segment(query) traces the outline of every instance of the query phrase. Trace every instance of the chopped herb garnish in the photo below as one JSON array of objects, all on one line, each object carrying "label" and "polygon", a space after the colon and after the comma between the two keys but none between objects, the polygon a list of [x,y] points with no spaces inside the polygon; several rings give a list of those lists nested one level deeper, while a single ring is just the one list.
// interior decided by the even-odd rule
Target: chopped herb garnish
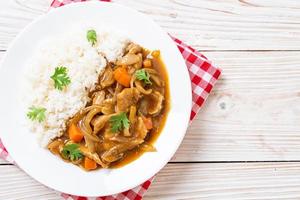
[{"label": "chopped herb garnish", "polygon": [[127,114],[123,112],[118,115],[112,116],[109,121],[110,121],[111,126],[111,130],[114,134],[115,133],[119,131],[120,131],[125,128],[129,128],[129,124],[130,122],[127,117],[126,115]]},{"label": "chopped herb garnish", "polygon": [[152,82],[150,80],[150,76],[148,72],[146,71],[144,70],[146,69],[139,69],[141,70],[137,70],[135,73],[136,78],[141,81],[142,81],[146,84],[150,84],[151,86]]},{"label": "chopped herb garnish", "polygon": [[72,160],[70,161],[75,161],[80,159],[83,158],[83,155],[79,148],[79,145],[77,144],[68,144],[64,146],[62,152],[61,152],[64,158],[67,159]]},{"label": "chopped herb garnish", "polygon": [[93,46],[97,41],[97,35],[95,30],[88,30],[87,33],[87,39],[92,45]]},{"label": "chopped herb garnish", "polygon": [[34,121],[34,120],[38,120],[36,121],[41,122],[45,120],[45,115],[46,109],[42,107],[37,107],[33,106],[31,107],[30,107],[28,112],[27,115],[28,118]]},{"label": "chopped herb garnish", "polygon": [[56,67],[55,70],[54,74],[51,77],[52,80],[54,80],[54,87],[59,90],[63,90],[63,87],[66,86],[71,83],[71,81],[67,74],[67,69],[68,68],[60,66],[62,67]]}]

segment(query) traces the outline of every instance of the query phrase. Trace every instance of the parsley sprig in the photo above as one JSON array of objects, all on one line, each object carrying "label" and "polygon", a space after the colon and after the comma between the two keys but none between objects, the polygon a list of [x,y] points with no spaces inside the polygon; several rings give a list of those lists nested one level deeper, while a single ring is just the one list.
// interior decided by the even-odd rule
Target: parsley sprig
[{"label": "parsley sprig", "polygon": [[71,81],[67,74],[67,68],[65,67],[59,66],[61,67],[56,67],[55,70],[54,74],[51,77],[51,78],[54,82],[54,87],[59,90],[63,90],[63,87],[68,85],[72,82]]},{"label": "parsley sprig", "polygon": [[97,36],[96,31],[92,29],[93,30],[89,30],[88,29],[87,34],[86,37],[87,35],[87,39],[92,45],[93,46],[97,41]]},{"label": "parsley sprig", "polygon": [[64,146],[62,152],[63,157],[72,161],[75,161],[80,159],[83,158],[83,155],[79,148],[79,145],[77,144],[68,144]]},{"label": "parsley sprig", "polygon": [[135,73],[136,78],[141,81],[142,81],[146,84],[150,84],[151,86],[152,82],[150,80],[150,76],[148,72],[146,71],[144,70],[146,69],[139,69],[141,70],[137,70]]},{"label": "parsley sprig", "polygon": [[27,115],[28,118],[34,121],[35,120],[39,122],[41,122],[45,120],[45,115],[46,109],[42,107],[37,107],[34,106],[30,107],[28,112]]},{"label": "parsley sprig", "polygon": [[118,115],[112,116],[109,121],[111,125],[111,131],[114,133],[118,132],[119,131],[120,131],[125,128],[129,128],[130,122],[127,117],[126,115],[127,114],[123,112]]}]

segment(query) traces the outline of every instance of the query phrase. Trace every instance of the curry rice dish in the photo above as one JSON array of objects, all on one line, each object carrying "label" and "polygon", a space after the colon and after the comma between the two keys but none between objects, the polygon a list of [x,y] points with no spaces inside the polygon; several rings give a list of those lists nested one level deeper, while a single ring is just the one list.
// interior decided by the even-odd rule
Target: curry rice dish
[{"label": "curry rice dish", "polygon": [[[106,31],[91,29],[81,32],[76,39],[64,39],[61,45],[61,49],[57,52],[57,46],[41,51],[40,56],[44,57],[45,53],[55,60],[50,62],[36,69],[38,64],[48,59],[40,59],[32,64],[30,69],[40,76],[44,80],[36,82],[36,76],[32,76],[27,79],[28,89],[40,91],[42,95],[33,96],[27,102],[27,117],[31,130],[37,134],[42,146],[46,146],[51,152],[63,160],[76,165],[87,171],[103,168],[111,168],[120,167],[136,159],[145,152],[155,152],[154,142],[161,132],[167,117],[170,101],[168,75],[158,50],[151,51],[131,41],[123,36]],[[55,103],[60,104],[52,107]],[[55,100],[59,99],[60,103]]]}]

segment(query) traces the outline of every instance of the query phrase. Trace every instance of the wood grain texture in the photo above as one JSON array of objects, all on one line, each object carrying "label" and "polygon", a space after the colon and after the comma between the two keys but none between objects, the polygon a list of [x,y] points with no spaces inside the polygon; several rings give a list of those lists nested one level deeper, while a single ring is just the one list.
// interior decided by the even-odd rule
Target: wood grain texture
[{"label": "wood grain texture", "polygon": [[52,190],[44,186],[33,179],[26,174],[17,167],[13,166],[0,165],[0,175],[1,179],[0,184],[0,199],[11,200],[26,200],[30,199],[35,200],[58,200],[62,198]]},{"label": "wood grain texture", "polygon": [[300,42],[295,40],[300,37],[300,23],[299,25],[300,14],[298,11],[300,5],[297,0],[292,1],[288,0],[283,3],[278,1],[277,2],[266,0],[241,0],[237,1],[229,0],[220,1],[202,0],[171,0],[167,1],[155,0],[151,1],[145,0],[137,1],[133,0],[127,1],[117,0],[120,4],[125,4],[149,15],[168,32],[184,40],[198,49],[205,50],[262,50],[277,49],[284,50],[299,49]]},{"label": "wood grain texture", "polygon": [[144,200],[182,199],[207,200],[275,200],[300,199],[300,163],[267,163],[235,164],[229,163],[227,164],[170,164],[159,173],[156,180],[147,193]]},{"label": "wood grain texture", "polygon": [[[0,64],[1,62],[1,61],[5,53],[4,51],[0,51]],[[0,165],[2,164],[6,164],[8,163],[0,158]],[[0,179],[1,180],[1,177]],[[0,181],[0,182],[1,182],[2,181]]]},{"label": "wood grain texture", "polygon": [[[1,51],[3,52],[0,51],[0,64],[1,62],[1,61],[5,53],[6,52]],[[3,164],[7,164],[7,162],[1,159],[0,160],[0,165]]]},{"label": "wood grain texture", "polygon": [[47,11],[50,4],[50,0],[9,0],[5,1],[0,1],[0,50],[6,50],[8,45],[23,28],[33,20]]},{"label": "wood grain texture", "polygon": [[[152,18],[168,32],[199,49],[206,50],[300,50],[300,11],[299,13],[300,5],[297,0],[274,1],[266,0],[244,0],[236,1],[228,0],[222,1],[200,0],[141,0],[137,1],[133,0],[115,0],[115,2],[134,8],[148,15]],[[15,37],[18,32],[34,19],[48,10],[51,0],[9,0],[5,1],[0,1],[0,49],[6,49],[10,41]]]},{"label": "wood grain texture", "polygon": [[223,70],[223,74],[220,81],[218,81],[206,104],[190,127],[181,146],[172,161],[230,161],[249,160],[253,161],[274,160],[300,160],[300,81],[300,52],[204,52],[217,66],[221,66]]},{"label": "wood grain texture", "polygon": [[[145,196],[145,200],[183,199],[212,200],[255,200],[283,200],[300,199],[300,163],[251,163],[205,164],[201,164],[169,164],[159,173],[150,189]],[[35,181],[15,166],[0,166],[0,199],[11,200],[44,199],[57,200],[61,198],[54,192]]]},{"label": "wood grain texture", "polygon": [[4,164],[8,164],[8,162],[4,161],[6,160],[0,159],[0,165]]}]

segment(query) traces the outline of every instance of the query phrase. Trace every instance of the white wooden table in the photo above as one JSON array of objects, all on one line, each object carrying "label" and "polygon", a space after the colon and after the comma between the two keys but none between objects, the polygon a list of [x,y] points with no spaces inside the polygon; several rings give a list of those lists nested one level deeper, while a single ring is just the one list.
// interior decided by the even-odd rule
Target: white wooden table
[{"label": "white wooden table", "polygon": [[[150,16],[168,32],[180,38],[206,55],[223,69],[223,76],[214,89],[205,106],[189,129],[181,146],[172,160],[159,174],[144,199],[195,199],[199,200],[208,199],[249,199],[300,199],[300,0],[222,0],[217,1],[207,0],[118,0],[117,2],[134,8]],[[8,45],[20,30],[30,22],[47,11],[51,0],[0,0],[0,59],[4,55]],[[35,181],[16,167],[0,160],[0,199],[6,200],[11,199],[61,199],[58,195]]]}]

